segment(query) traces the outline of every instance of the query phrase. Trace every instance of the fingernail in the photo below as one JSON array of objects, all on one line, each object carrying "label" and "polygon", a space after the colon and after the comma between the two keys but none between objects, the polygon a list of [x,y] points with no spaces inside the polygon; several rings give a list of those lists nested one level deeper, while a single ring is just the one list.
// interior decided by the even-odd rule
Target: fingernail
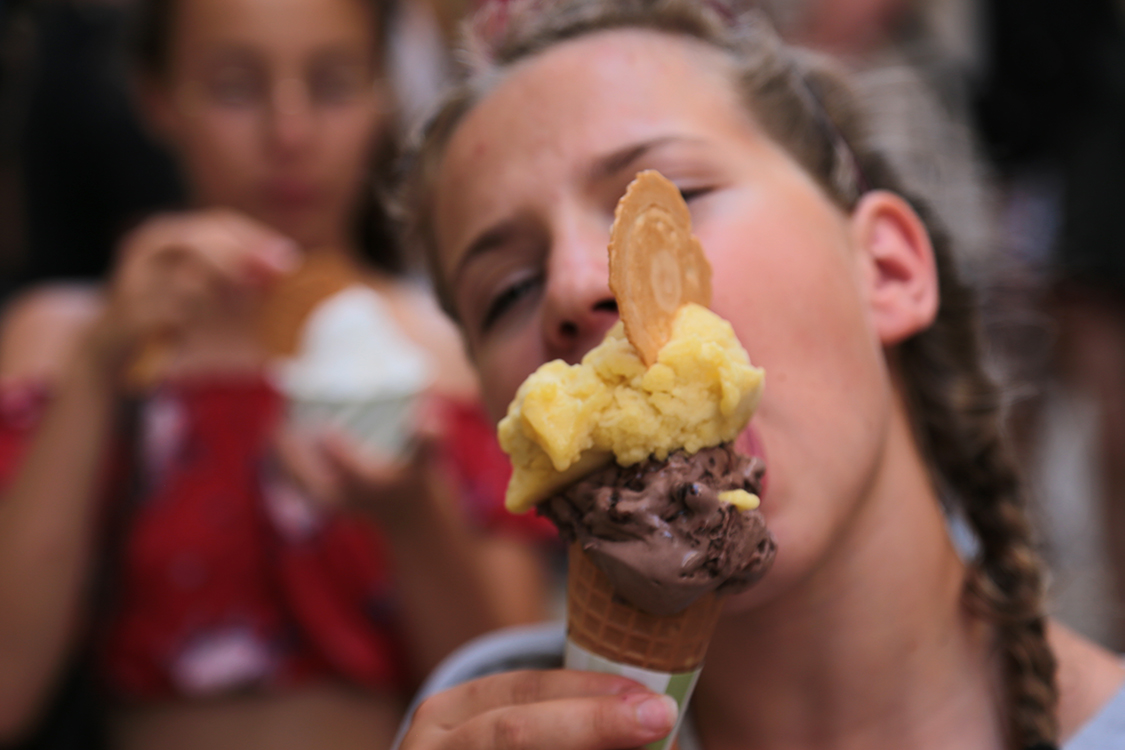
[{"label": "fingernail", "polygon": [[288,239],[277,239],[269,242],[264,249],[264,255],[267,261],[276,269],[280,271],[289,271],[295,269],[300,259],[299,249],[295,243]]},{"label": "fingernail", "polygon": [[641,727],[654,731],[666,731],[671,729],[675,722],[678,710],[675,700],[666,695],[659,695],[643,700],[635,708],[637,722]]},{"label": "fingernail", "polygon": [[620,695],[639,694],[651,694],[651,690],[643,685],[630,680],[621,684],[614,689],[613,692]]}]

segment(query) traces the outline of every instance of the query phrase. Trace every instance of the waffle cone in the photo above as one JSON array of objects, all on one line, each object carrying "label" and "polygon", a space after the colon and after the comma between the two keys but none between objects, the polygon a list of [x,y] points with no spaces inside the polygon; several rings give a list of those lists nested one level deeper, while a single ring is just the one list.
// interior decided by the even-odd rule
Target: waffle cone
[{"label": "waffle cone", "polygon": [[659,672],[678,673],[693,671],[701,664],[723,607],[721,599],[710,592],[681,612],[666,616],[655,616],[636,608],[618,596],[605,573],[595,565],[577,542],[570,546],[567,600],[568,638],[576,645],[610,660]]},{"label": "waffle cone", "polygon": [[262,303],[257,322],[259,340],[270,357],[285,357],[295,355],[303,326],[310,313],[323,301],[346,288],[363,280],[358,266],[345,254],[330,250],[321,250],[308,253],[298,271],[275,281]]}]

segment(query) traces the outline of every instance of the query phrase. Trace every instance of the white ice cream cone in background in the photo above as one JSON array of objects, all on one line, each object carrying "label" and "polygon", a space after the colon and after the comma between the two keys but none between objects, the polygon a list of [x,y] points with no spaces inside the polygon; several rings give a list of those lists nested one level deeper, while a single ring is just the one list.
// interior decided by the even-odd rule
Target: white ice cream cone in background
[{"label": "white ice cream cone in background", "polygon": [[318,303],[304,323],[294,356],[279,363],[275,370],[276,385],[288,397],[289,422],[300,431],[315,431],[329,427],[343,431],[365,448],[390,456],[401,453],[411,437],[414,408],[420,393],[431,383],[432,373],[424,351],[402,332],[392,313],[378,293],[366,286],[356,283]]}]

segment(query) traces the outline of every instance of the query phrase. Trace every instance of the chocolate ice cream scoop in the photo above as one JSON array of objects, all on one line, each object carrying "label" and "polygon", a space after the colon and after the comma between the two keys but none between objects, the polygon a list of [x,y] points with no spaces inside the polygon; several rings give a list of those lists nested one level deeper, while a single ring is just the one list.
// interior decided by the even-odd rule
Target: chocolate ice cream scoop
[{"label": "chocolate ice cream scoop", "polygon": [[735,593],[757,581],[771,565],[777,547],[759,509],[743,509],[719,499],[720,493],[738,489],[757,495],[765,465],[758,458],[741,456],[727,443],[690,454],[678,450],[663,461],[652,459],[626,467],[612,465],[585,477],[538,505],[540,512],[554,522],[569,541],[578,541],[594,562],[608,575],[618,594],[636,607],[655,615],[666,615],[681,611],[706,592]]}]

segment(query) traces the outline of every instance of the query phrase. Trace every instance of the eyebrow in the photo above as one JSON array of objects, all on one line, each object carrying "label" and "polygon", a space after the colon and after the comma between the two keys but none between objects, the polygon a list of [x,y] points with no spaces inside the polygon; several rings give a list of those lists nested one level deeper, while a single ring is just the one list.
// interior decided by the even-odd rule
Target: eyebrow
[{"label": "eyebrow", "polygon": [[458,262],[451,276],[451,288],[456,288],[457,282],[463,272],[470,261],[503,245],[516,231],[519,221],[518,216],[503,221],[487,230],[472,241]]},{"label": "eyebrow", "polygon": [[631,144],[610,153],[597,159],[589,171],[588,177],[591,182],[595,182],[612,177],[616,175],[653,150],[669,143],[678,142],[693,142],[697,139],[680,136],[663,136],[635,144]]},{"label": "eyebrow", "polygon": [[314,50],[310,56],[312,64],[333,64],[341,62],[350,64],[354,62],[367,63],[371,61],[373,57],[368,50],[357,49],[352,45],[340,43],[335,43]]},{"label": "eyebrow", "polygon": [[[653,150],[669,143],[684,142],[696,142],[697,139],[684,136],[668,135],[625,146],[596,159],[589,171],[587,177],[592,183],[613,177]],[[475,258],[491,251],[504,244],[514,233],[520,220],[517,216],[502,221],[485,231],[470,243],[451,274],[452,287],[456,286],[457,281],[467,265]]]},{"label": "eyebrow", "polygon": [[257,64],[261,57],[253,50],[239,42],[234,42],[221,42],[214,45],[207,52],[206,61],[212,64],[224,65],[229,64]]}]

